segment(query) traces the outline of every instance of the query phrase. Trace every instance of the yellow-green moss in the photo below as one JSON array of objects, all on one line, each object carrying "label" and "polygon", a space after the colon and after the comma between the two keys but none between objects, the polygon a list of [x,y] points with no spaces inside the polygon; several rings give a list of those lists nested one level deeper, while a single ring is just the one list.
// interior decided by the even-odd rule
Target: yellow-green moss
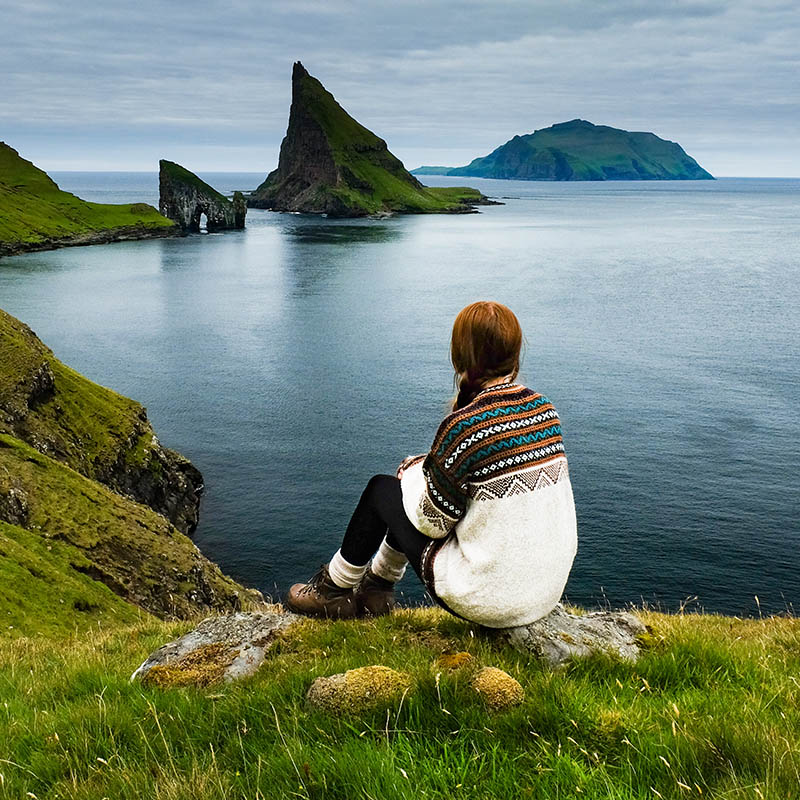
[{"label": "yellow-green moss", "polygon": [[309,688],[307,698],[310,704],[328,712],[356,714],[398,701],[411,689],[411,677],[405,673],[397,671],[385,666],[376,665],[353,669],[341,674],[316,679]]},{"label": "yellow-green moss", "polygon": [[441,669],[447,672],[452,672],[467,668],[473,668],[475,665],[475,658],[468,652],[463,651],[458,653],[446,654],[442,654],[436,661],[436,666]]},{"label": "yellow-green moss", "polygon": [[471,684],[473,688],[481,697],[492,711],[501,711],[519,704],[524,700],[525,693],[520,683],[506,672],[495,667],[485,667],[476,673]]},{"label": "yellow-green moss", "polygon": [[225,671],[238,654],[239,650],[232,650],[224,644],[214,643],[199,647],[171,664],[154,665],[144,674],[143,681],[146,685],[167,688],[190,686],[203,687],[219,683],[224,679]]}]

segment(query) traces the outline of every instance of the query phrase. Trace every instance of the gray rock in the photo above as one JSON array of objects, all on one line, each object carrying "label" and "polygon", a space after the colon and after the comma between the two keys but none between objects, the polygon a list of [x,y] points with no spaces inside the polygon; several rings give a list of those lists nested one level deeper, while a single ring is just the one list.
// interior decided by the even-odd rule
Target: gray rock
[{"label": "gray rock", "polygon": [[163,215],[176,222],[183,234],[200,231],[201,214],[207,215],[207,232],[226,230],[242,229],[245,227],[246,203],[243,195],[237,191],[232,202],[193,173],[178,164],[165,160],[160,160],[159,186],[160,190],[159,210]]},{"label": "gray rock", "polygon": [[215,647],[214,655],[217,662],[223,665],[220,672],[222,680],[226,682],[251,675],[257,671],[274,641],[276,633],[284,629],[298,619],[296,615],[286,612],[240,613],[206,618],[194,629],[175,640],[164,645],[149,656],[131,675],[131,680],[144,678],[153,667],[170,667],[176,672],[180,671],[182,662],[189,663],[191,655],[204,648]]},{"label": "gray rock", "polygon": [[631,613],[616,611],[594,611],[579,615],[569,613],[559,604],[549,615],[529,625],[500,630],[496,634],[522,653],[531,653],[553,667],[559,666],[571,658],[587,656],[599,652],[614,654],[625,660],[634,661],[638,658],[639,650],[636,638],[645,633],[648,628]]}]

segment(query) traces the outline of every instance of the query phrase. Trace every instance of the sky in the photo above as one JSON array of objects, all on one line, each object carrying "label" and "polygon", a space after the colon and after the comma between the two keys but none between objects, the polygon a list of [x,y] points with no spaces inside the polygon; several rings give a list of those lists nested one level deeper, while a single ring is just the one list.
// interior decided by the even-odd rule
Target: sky
[{"label": "sky", "polygon": [[795,0],[413,0],[239,0],[66,2],[62,0],[0,0],[0,138],[45,170],[157,170],[159,157],[177,161],[193,171],[267,172],[274,168],[288,119],[292,62],[300,59],[353,117],[382,137],[409,169],[424,164],[460,165],[487,154],[513,136],[575,118],[632,130],[645,130],[677,142],[704,167],[717,176],[800,177],[800,7]]}]

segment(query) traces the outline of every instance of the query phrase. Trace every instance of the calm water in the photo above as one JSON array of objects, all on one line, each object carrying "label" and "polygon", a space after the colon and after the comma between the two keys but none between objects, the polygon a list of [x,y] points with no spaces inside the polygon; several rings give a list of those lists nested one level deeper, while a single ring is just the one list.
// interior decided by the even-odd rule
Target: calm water
[{"label": "calm water", "polygon": [[[476,214],[343,222],[250,210],[246,232],[63,250],[0,260],[0,306],[29,323],[60,358],[93,379],[144,402],[162,441],[188,455],[204,473],[207,488],[197,543],[230,574],[270,593],[310,574],[334,550],[364,483],[374,472],[391,472],[403,456],[427,449],[453,389],[447,357],[450,325],[459,308],[478,298],[498,299],[516,310],[528,338],[522,380],[551,398],[561,414],[579,518],[579,552],[568,587],[569,600],[581,603],[657,602],[672,608],[691,596],[708,611],[751,613],[785,610],[800,601],[798,495],[800,467],[800,365],[800,180],[728,180],[692,183],[564,184],[468,181],[507,203]],[[93,201],[158,201],[156,174],[55,174],[61,186]],[[204,175],[222,191],[253,188],[264,175]],[[414,599],[422,595],[411,577],[405,591]]]}]

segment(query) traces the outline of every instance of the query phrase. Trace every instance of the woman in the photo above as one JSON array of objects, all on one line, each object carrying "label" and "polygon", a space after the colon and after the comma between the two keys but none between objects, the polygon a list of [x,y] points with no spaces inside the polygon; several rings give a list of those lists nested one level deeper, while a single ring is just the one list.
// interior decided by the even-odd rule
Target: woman
[{"label": "woman", "polygon": [[349,523],[340,550],[308,583],[291,586],[285,604],[298,613],[339,618],[389,613],[394,604],[393,589],[409,561],[433,598],[452,613],[488,627],[501,628],[527,624],[546,615],[559,601],[577,549],[577,525],[559,417],[547,398],[515,382],[519,370],[522,335],[518,320],[508,307],[492,302],[476,302],[463,309],[455,320],[451,341],[451,359],[460,383],[452,412],[441,423],[429,453],[405,459],[395,477],[380,474],[370,480]]}]

